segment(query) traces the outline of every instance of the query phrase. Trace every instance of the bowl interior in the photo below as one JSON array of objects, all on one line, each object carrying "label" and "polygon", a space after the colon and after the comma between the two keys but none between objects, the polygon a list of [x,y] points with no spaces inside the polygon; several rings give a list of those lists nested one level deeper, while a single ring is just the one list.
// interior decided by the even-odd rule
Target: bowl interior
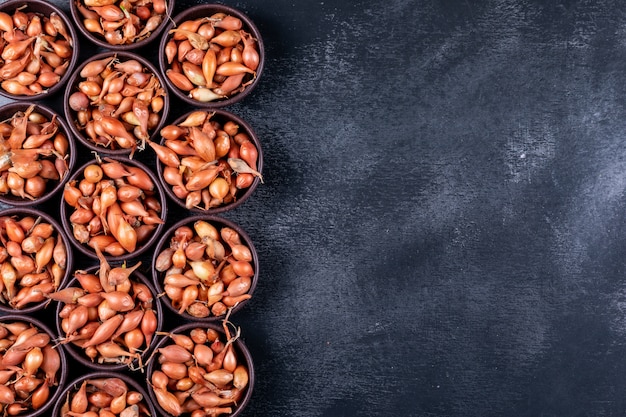
[{"label": "bowl interior", "polygon": [[167,8],[161,22],[156,29],[152,31],[150,35],[132,43],[117,45],[112,44],[107,41],[104,36],[87,30],[83,22],[84,18],[79,9],[77,3],[81,3],[84,8],[84,2],[80,0],[70,0],[70,10],[75,22],[79,22],[77,25],[79,31],[90,41],[100,47],[115,51],[133,51],[147,46],[154,41],[158,39],[166,25],[168,17],[173,15],[175,0],[167,0],[166,3]]},{"label": "bowl interior", "polygon": [[[258,254],[254,245],[250,237],[241,227],[229,220],[218,216],[210,215],[197,215],[181,220],[173,225],[165,232],[155,248],[152,263],[152,277],[153,283],[158,294],[164,293],[162,282],[164,277],[164,272],[158,272],[155,267],[158,256],[164,249],[168,247],[176,229],[182,226],[188,226],[192,228],[195,222],[199,220],[207,221],[213,225],[219,230],[223,227],[229,227],[235,230],[240,236],[242,243],[249,247],[252,256],[252,260],[251,264],[254,269],[251,285],[247,293],[251,295],[253,294],[257,284],[259,275],[259,263]],[[211,315],[205,318],[194,317],[186,312],[179,314],[177,309],[175,309],[167,295],[160,298],[162,302],[174,317],[182,317],[186,320],[190,321],[205,322],[216,322],[224,319],[224,315],[217,316]],[[235,313],[244,307],[249,300],[244,300],[233,307],[231,314]]]},{"label": "bowl interior", "polygon": [[[27,216],[33,216],[35,219],[40,218],[47,223],[52,225],[57,234],[62,240],[65,246],[66,260],[66,265],[64,274],[58,286],[59,289],[67,282],[73,266],[73,256],[68,237],[57,221],[45,212],[31,208],[24,207],[20,208],[11,208],[0,211],[0,217],[9,216],[17,219],[21,219]],[[48,299],[41,302],[30,304],[21,309],[16,309],[4,304],[0,304],[0,312],[7,314],[29,314],[45,309],[48,304]]]},{"label": "bowl interior", "polygon": [[63,89],[79,59],[79,44],[77,34],[73,24],[61,9],[48,1],[38,0],[10,0],[0,4],[0,11],[11,14],[18,8],[25,12],[34,12],[49,17],[53,12],[59,15],[62,19],[73,43],[72,46],[73,50],[66,70],[57,84],[52,87],[45,89],[44,93],[31,96],[11,94],[0,87],[0,94],[13,100],[22,100],[29,101],[47,98]]},{"label": "bowl interior", "polygon": [[[196,107],[211,108],[217,108],[229,106],[242,100],[251,93],[258,83],[263,71],[265,64],[265,52],[263,40],[259,31],[255,24],[249,17],[239,10],[222,4],[205,4],[195,6],[187,9],[174,17],[165,28],[161,40],[159,50],[159,65],[166,83],[171,91],[180,99],[187,103]],[[256,77],[243,91],[224,99],[218,99],[213,101],[201,102],[192,98],[185,92],[175,86],[165,74],[166,70],[170,67],[165,54],[166,45],[171,38],[170,31],[175,28],[183,22],[212,16],[214,13],[224,13],[241,19],[243,24],[242,28],[252,35],[257,41],[257,50],[259,54],[259,62],[256,72]]]},{"label": "bowl interior", "polygon": [[[184,200],[175,195],[170,184],[166,183],[163,177],[164,164],[156,157],[157,170],[162,187],[169,198],[181,207],[196,214],[216,214],[225,212],[236,208],[243,204],[254,193],[260,182],[260,178],[255,177],[251,185],[245,189],[237,192],[235,200],[229,203],[207,209],[197,207],[187,208]],[[257,167],[258,172],[262,172],[263,166],[263,152],[260,140],[250,125],[240,117],[229,111],[222,109],[212,109],[211,112],[214,113],[211,120],[215,120],[222,124],[228,121],[232,121],[239,125],[241,131],[245,132],[254,144],[258,152]],[[180,117],[171,123],[173,126],[183,122],[194,110]],[[161,144],[164,144],[165,139],[161,137]],[[226,161],[227,157],[223,157],[222,160]]]},{"label": "bowl interior", "polygon": [[[66,175],[58,180],[48,180],[46,184],[46,190],[43,195],[33,200],[14,195],[10,193],[0,194],[0,201],[13,206],[27,207],[41,204],[49,200],[56,195],[62,190],[74,167],[76,160],[76,154],[75,143],[72,135],[65,120],[50,108],[44,105],[30,102],[13,102],[0,107],[0,120],[5,120],[9,119],[18,112],[24,112],[31,106],[35,106],[34,111],[43,115],[50,121],[55,116],[58,124],[59,132],[63,133],[67,139],[68,145],[68,157],[64,160],[67,167]],[[51,160],[56,159],[54,154],[49,156],[40,156],[39,159],[46,159]]]},{"label": "bowl interior", "polygon": [[[145,69],[156,76],[162,88],[165,88],[165,83],[162,75],[150,61],[143,57],[133,52],[124,51],[110,52],[101,52],[93,56],[87,61],[78,66],[69,79],[65,90],[63,106],[65,114],[68,120],[68,126],[75,137],[88,149],[99,153],[117,156],[127,156],[133,152],[131,148],[125,148],[114,149],[96,144],[87,137],[83,129],[79,129],[76,123],[77,116],[77,112],[70,107],[69,103],[71,95],[78,90],[79,83],[84,80],[79,74],[87,64],[110,57],[114,57],[120,61],[136,60],[140,62]],[[170,101],[167,92],[163,97],[163,107],[159,114],[161,115],[158,123],[150,133],[151,140],[155,138],[159,131],[165,124],[169,111]],[[92,106],[94,109],[98,106]]]},{"label": "bowl interior", "polygon": [[[232,408],[232,412],[231,416],[238,416],[243,412],[250,400],[253,392],[255,381],[254,362],[249,350],[241,338],[237,338],[233,343],[234,350],[240,363],[244,363],[247,368],[249,381],[247,385],[244,389],[244,393],[241,399],[234,405],[227,405]],[[188,323],[177,327],[170,332],[172,334],[183,334],[188,335],[193,328],[212,329],[218,332],[221,341],[225,341],[226,336],[222,327],[214,323]],[[151,384],[151,377],[156,368],[158,360],[155,356],[155,360],[150,361],[147,367],[146,376],[146,383],[148,394],[152,402],[160,413],[164,416],[171,416],[159,404]],[[174,343],[169,336],[160,336],[155,346],[155,350]]]},{"label": "bowl interior", "polygon": [[[120,262],[140,256],[150,249],[159,238],[161,233],[164,228],[167,215],[166,197],[161,185],[154,173],[144,164],[136,160],[132,160],[116,157],[111,157],[107,160],[114,161],[140,168],[149,176],[154,186],[154,196],[158,199],[161,209],[160,218],[163,222],[157,225],[149,238],[145,243],[138,245],[135,251],[118,256],[113,256],[105,253],[104,255],[108,262]],[[81,244],[72,233],[73,228],[69,219],[72,209],[62,197],[60,204],[60,215],[62,224],[65,230],[67,230],[68,237],[73,247],[91,259],[97,259],[97,254],[92,248],[85,244]],[[91,160],[80,167],[70,176],[68,183],[79,182],[83,177],[84,168],[92,164],[97,164],[98,160]]]}]

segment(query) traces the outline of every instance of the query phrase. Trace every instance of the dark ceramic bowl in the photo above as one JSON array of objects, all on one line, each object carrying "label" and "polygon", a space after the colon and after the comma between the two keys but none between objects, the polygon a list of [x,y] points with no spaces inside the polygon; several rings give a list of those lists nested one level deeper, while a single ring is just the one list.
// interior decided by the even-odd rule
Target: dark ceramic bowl
[{"label": "dark ceramic bowl", "polygon": [[[237,208],[245,202],[253,193],[261,181],[258,176],[254,178],[250,186],[237,190],[234,197],[231,201],[207,208],[204,204],[193,206],[190,208],[186,207],[186,199],[178,196],[173,190],[173,185],[169,184],[165,181],[163,173],[166,166],[156,157],[158,177],[168,197],[181,207],[189,210],[197,214],[216,214]],[[258,154],[256,166],[257,172],[262,172],[263,166],[263,153],[260,141],[254,131],[249,124],[238,116],[228,111],[221,109],[213,109],[209,113],[215,113],[210,119],[218,122],[223,126],[227,121],[231,121],[235,123],[239,126],[239,132],[246,134],[249,139],[254,145]],[[189,115],[196,112],[192,111],[176,119],[171,125],[177,125],[183,122]],[[227,154],[217,160],[228,168],[227,160],[229,155]],[[233,181],[235,181],[236,174],[229,169]],[[161,144],[165,144],[165,139],[161,136]]]},{"label": "dark ceramic bowl", "polygon": [[[232,412],[226,415],[234,417],[241,415],[244,411],[250,401],[254,387],[255,379],[254,364],[253,359],[247,347],[241,338],[237,338],[232,344],[238,363],[244,365],[248,371],[248,382],[246,386],[242,388],[242,396],[233,404],[224,405],[221,407],[230,407]],[[164,410],[158,402],[151,381],[152,373],[159,368],[159,360],[160,353],[156,353],[153,360],[151,360],[147,367],[147,378],[146,382],[148,394],[155,407],[162,416],[171,416],[173,415]],[[191,330],[198,328],[205,330],[211,329],[215,331],[219,334],[219,338],[222,342],[226,342],[226,336],[222,327],[214,323],[187,323],[172,330],[170,334],[183,334],[189,336]],[[154,350],[174,344],[173,340],[168,336],[160,336]],[[207,347],[210,344],[206,343]]]},{"label": "dark ceramic bowl", "polygon": [[[68,80],[79,58],[79,46],[77,34],[72,23],[61,9],[48,1],[38,0],[10,0],[0,4],[0,11],[13,15],[17,8],[26,13],[32,12],[37,14],[41,17],[49,17],[53,12],[59,15],[63,21],[68,32],[69,37],[72,39],[72,53],[70,57],[63,60],[64,63],[69,62],[64,71],[59,70],[61,78],[53,87],[44,88],[42,92],[34,95],[20,95],[10,93],[3,88],[0,88],[0,94],[13,100],[25,100],[29,101],[47,98],[61,90]],[[59,40],[65,39],[59,35],[54,39]]]},{"label": "dark ceramic bowl", "polygon": [[[120,255],[112,255],[103,250],[103,254],[109,262],[119,262],[140,256],[151,248],[159,238],[164,227],[167,215],[166,197],[161,185],[154,173],[144,164],[136,160],[132,160],[116,157],[110,157],[102,162],[112,161],[123,163],[124,165],[138,168],[145,172],[150,179],[154,187],[152,195],[158,202],[161,208],[160,217],[162,223],[157,225],[147,239],[142,242],[138,242],[134,251],[125,253]],[[76,238],[74,233],[74,229],[70,221],[70,217],[74,210],[66,201],[63,197],[60,204],[60,215],[63,226],[67,233],[72,244],[78,251],[92,259],[97,259],[97,255],[94,249],[87,244],[80,243]],[[98,163],[97,160],[92,160],[79,167],[70,177],[68,181],[68,187],[71,184],[78,184],[84,177],[84,171],[87,166]],[[144,192],[144,196],[148,196],[148,192]],[[102,179],[109,179],[106,176]]]},{"label": "dark ceramic bowl", "polygon": [[[100,363],[94,362],[86,355],[82,349],[70,342],[65,344],[65,349],[70,357],[81,364],[92,369],[100,371],[121,371],[129,369],[129,365],[123,363],[119,364],[109,363]],[[155,290],[151,282],[140,272],[136,270],[131,276],[131,280],[145,284],[150,290],[153,296],[152,306],[157,318],[157,332],[161,331],[163,320],[163,314],[161,306],[157,299]],[[55,320],[57,332],[57,336],[64,337],[65,333],[62,329],[59,314],[64,305],[63,303],[59,302],[57,304]],[[156,342],[156,336],[151,339],[150,346],[141,353],[141,359],[144,366]],[[74,276],[64,287],[80,287],[80,285]],[[85,272],[98,274],[99,266],[88,268]],[[136,359],[132,361],[133,369],[141,367]],[[120,266],[119,264],[111,264],[111,267]],[[136,265],[134,263],[128,267]]]},{"label": "dark ceramic bowl", "polygon": [[[212,108],[224,107],[239,102],[252,92],[258,83],[263,71],[265,60],[265,55],[264,44],[260,32],[250,18],[240,11],[234,8],[220,4],[202,4],[190,8],[182,12],[173,18],[166,27],[161,38],[159,50],[159,64],[161,71],[170,91],[185,102],[195,107]],[[202,102],[191,97],[188,92],[176,87],[166,75],[167,70],[171,68],[166,56],[166,46],[173,35],[168,32],[176,28],[185,21],[208,18],[217,13],[222,13],[239,18],[243,23],[242,29],[251,35],[256,41],[256,47],[259,57],[259,61],[255,76],[248,75],[244,77],[243,82],[248,83],[242,91],[228,95],[224,98],[220,98],[215,100]]]},{"label": "dark ceramic bowl", "polygon": [[[0,193],[0,202],[13,206],[28,207],[35,205],[42,204],[58,194],[63,188],[76,161],[76,149],[74,140],[64,119],[51,109],[43,105],[29,102],[14,102],[0,107],[0,120],[4,121],[10,119],[18,112],[24,113],[31,105],[35,106],[34,113],[38,113],[44,116],[49,122],[55,115],[58,126],[58,132],[63,134],[67,140],[67,148],[65,160],[66,171],[63,176],[58,179],[50,179],[46,180],[46,188],[44,193],[39,197],[32,199],[15,195],[10,192],[4,193]],[[50,156],[40,155],[37,160],[47,160],[53,163],[62,155],[51,154]],[[5,171],[7,175],[9,171]],[[4,177],[4,174],[0,178]]]},{"label": "dark ceramic bowl", "polygon": [[[48,214],[42,211],[30,208],[22,207],[24,208],[11,208],[0,211],[0,218],[7,217],[11,217],[18,221],[28,216],[32,217],[36,220],[39,218],[44,222],[52,225],[57,237],[60,237],[65,247],[65,271],[59,270],[62,274],[57,287],[58,288],[62,287],[68,279],[73,265],[73,257],[69,238],[56,220]],[[0,313],[9,314],[30,314],[44,309],[48,303],[48,299],[43,301],[34,303],[28,303],[25,307],[17,309],[3,302],[0,305]],[[50,273],[54,259],[54,257],[48,264],[51,268],[46,268],[46,272]],[[15,289],[17,295],[21,287],[18,279]],[[2,242],[5,242],[6,233],[2,231]],[[6,244],[3,243],[0,247],[4,252]],[[2,292],[4,299],[5,288]]]},{"label": "dark ceramic bowl", "polygon": [[[60,367],[56,375],[56,384],[49,387],[50,391],[48,399],[43,406],[36,410],[27,410],[19,414],[19,416],[29,417],[46,416],[50,415],[50,408],[60,400],[62,391],[65,386],[68,372],[68,365],[66,355],[63,347],[59,345],[54,347],[59,354],[60,363]],[[45,324],[38,320],[26,315],[9,315],[0,316],[0,323],[24,322],[46,333],[50,336],[50,344],[54,346],[54,341],[55,335]]]},{"label": "dark ceramic bowl", "polygon": [[[123,62],[131,60],[135,60],[141,63],[144,68],[144,73],[149,74],[154,74],[158,79],[161,89],[165,90],[165,85],[163,77],[153,64],[145,58],[133,52],[120,51],[118,52],[104,52],[93,56],[87,61],[78,66],[69,79],[65,90],[64,101],[64,111],[71,131],[78,140],[86,147],[92,151],[111,155],[126,156],[130,155],[134,152],[132,148],[124,148],[118,147],[114,150],[110,145],[96,144],[85,132],[85,127],[79,126],[78,117],[78,112],[74,110],[70,107],[70,96],[79,90],[78,86],[80,82],[85,80],[80,74],[84,67],[91,62],[104,59],[108,57],[115,57],[118,61]],[[169,96],[166,91],[162,96],[163,100],[163,106],[159,113],[160,118],[157,124],[148,131],[152,139],[157,134],[166,121],[169,110]],[[99,109],[98,105],[93,102],[87,107],[90,109]],[[139,145],[139,139],[137,139]]]},{"label": "dark ceramic bowl", "polygon": [[[152,264],[152,277],[154,285],[158,294],[165,293],[163,281],[167,272],[157,272],[157,260],[162,251],[170,247],[170,243],[175,234],[176,229],[182,226],[188,226],[193,232],[195,221],[204,221],[213,225],[219,233],[224,227],[228,227],[236,231],[240,237],[241,243],[249,248],[252,258],[250,262],[254,272],[251,277],[250,288],[244,293],[252,296],[258,281],[259,273],[259,262],[257,252],[250,238],[246,232],[233,222],[217,216],[203,215],[205,216],[194,216],[181,220],[168,229],[160,240],[155,249]],[[159,298],[174,317],[181,317],[188,321],[207,322],[214,322],[223,320],[224,314],[216,315],[212,313],[205,317],[200,317],[192,315],[185,311],[179,315],[179,309],[172,304],[172,299],[166,294]],[[234,306],[227,306],[232,308],[232,313],[235,313],[245,306],[251,298],[237,302]],[[227,244],[223,243],[225,250],[225,258],[232,260],[231,256],[231,252]],[[201,240],[195,230],[193,240]],[[184,271],[191,269],[188,262],[184,268]],[[203,259],[211,259],[204,253]],[[224,290],[227,290],[228,286],[224,284]],[[224,241],[220,237],[220,242]]]},{"label": "dark ceramic bowl", "polygon": [[[144,387],[134,379],[126,375],[117,372],[103,371],[89,373],[76,379],[67,385],[63,391],[61,396],[55,405],[52,412],[51,416],[60,417],[63,415],[62,410],[67,401],[71,402],[72,395],[78,391],[85,380],[92,380],[108,378],[120,378],[128,387],[129,391],[134,391],[138,392],[143,396],[143,400],[139,403],[145,410],[144,414],[140,412],[139,416],[157,416],[155,408],[151,402],[147,401],[148,395]],[[88,383],[86,387],[92,387],[87,390],[89,392],[95,388]]]},{"label": "dark ceramic bowl", "polygon": [[[175,1],[171,0],[164,2],[166,6],[166,11],[162,14],[162,18],[160,23],[156,29],[150,32],[149,36],[145,36],[133,42],[116,45],[108,42],[104,35],[99,33],[87,30],[85,23],[86,18],[79,8],[78,4],[80,3],[82,10],[86,9],[84,0],[70,0],[70,10],[75,22],[77,22],[78,30],[90,41],[100,47],[115,51],[132,51],[144,47],[158,39],[174,9]],[[147,20],[142,18],[140,28],[137,32],[137,35],[144,28]],[[132,9],[129,12],[136,15]],[[120,1],[116,1],[115,4],[119,5]]]}]

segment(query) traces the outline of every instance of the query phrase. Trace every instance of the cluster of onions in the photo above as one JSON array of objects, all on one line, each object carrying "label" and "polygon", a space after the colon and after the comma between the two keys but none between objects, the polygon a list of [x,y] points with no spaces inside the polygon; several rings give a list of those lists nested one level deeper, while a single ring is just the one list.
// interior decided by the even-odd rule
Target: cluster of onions
[{"label": "cluster of onions", "polygon": [[176,28],[169,31],[171,36],[165,45],[165,59],[168,66],[165,73],[172,85],[188,94],[190,98],[203,103],[222,100],[242,92],[255,80],[260,61],[258,42],[244,27],[242,20],[238,17],[221,12],[209,16],[182,21]]},{"label": "cluster of onions", "polygon": [[159,131],[162,138],[162,144],[149,142],[163,167],[162,178],[169,185],[174,196],[183,202],[187,209],[208,210],[223,206],[233,202],[252,185],[257,176],[262,182],[261,173],[256,169],[259,162],[259,151],[248,133],[224,111],[210,112],[200,110],[189,113],[180,123],[165,126]]},{"label": "cluster of onions", "polygon": [[61,355],[51,343],[51,339],[48,333],[28,322],[19,320],[11,320],[0,323],[0,345],[3,353],[1,358],[0,375],[0,409],[4,415],[15,416],[42,409],[51,397],[52,392],[51,388],[58,385],[61,371]]},{"label": "cluster of onions", "polygon": [[52,12],[49,16],[31,11],[24,11],[23,7],[19,7],[11,14],[0,11],[0,54],[2,66],[0,68],[0,85],[5,92],[18,96],[32,96],[40,94],[57,85],[69,68],[73,53],[73,39],[62,17],[57,12]]},{"label": "cluster of onions", "polygon": [[83,19],[82,24],[87,31],[100,38],[110,45],[124,45],[136,43],[147,38],[160,27],[165,18],[167,10],[166,0],[144,0],[140,1],[132,0],[76,0],[75,5]]},{"label": "cluster of onions", "polygon": [[164,115],[166,93],[158,77],[145,60],[133,54],[115,54],[104,53],[99,55],[81,67],[68,95],[66,109],[72,113],[77,134],[93,145],[112,150],[125,150],[131,152],[131,157],[136,149],[142,150],[151,133],[158,127]]},{"label": "cluster of onions", "polygon": [[64,241],[56,227],[39,217],[27,215],[21,216],[4,216],[0,217],[0,303],[14,309],[23,309],[46,301],[48,296],[59,288],[66,274],[68,254]]},{"label": "cluster of onions", "polygon": [[253,252],[234,228],[200,219],[193,221],[193,228],[186,225],[177,226],[172,233],[169,244],[156,255],[153,268],[159,276],[157,280],[162,286],[164,292],[171,303],[171,307],[180,314],[186,313],[195,318],[217,317],[226,314],[228,309],[251,298],[255,272],[253,265]]},{"label": "cluster of onions", "polygon": [[241,353],[233,347],[240,334],[239,330],[231,337],[226,320],[223,333],[215,327],[195,327],[166,334],[155,350],[149,366],[149,388],[163,410],[173,416],[189,413],[193,417],[211,417],[233,413],[236,407],[242,405],[251,377],[249,368]]},{"label": "cluster of onions", "polygon": [[[120,256],[134,253],[147,243],[164,221],[161,217],[164,213],[157,187],[146,167],[136,161],[124,163],[112,158],[103,158],[88,163],[65,184],[63,195],[66,205],[62,206],[62,214],[69,224],[76,242],[87,245],[94,250],[98,247],[103,252],[111,256]],[[71,212],[66,218],[66,209]]]},{"label": "cluster of onions", "polygon": [[94,272],[79,270],[74,273],[74,277],[66,287],[50,295],[49,298],[58,301],[58,329],[61,334],[60,343],[65,344],[70,343],[80,349],[84,355],[94,363],[100,364],[125,365],[131,368],[137,367],[142,368],[142,355],[150,346],[158,326],[157,314],[154,308],[154,295],[143,276],[136,271],[141,262],[131,267],[124,265],[112,267],[98,250],[101,266]]},{"label": "cluster of onions", "polygon": [[94,375],[83,378],[67,390],[64,403],[58,407],[58,417],[65,417],[152,417],[151,412],[142,393],[133,387],[129,387],[125,381],[119,377]]},{"label": "cluster of onions", "polygon": [[31,105],[24,111],[17,111],[9,118],[0,123],[0,195],[9,195],[22,200],[35,200],[41,198],[45,193],[64,180],[69,171],[68,160],[70,156],[70,144],[66,133],[60,129],[60,124],[55,114],[50,119],[37,109],[35,105]]}]

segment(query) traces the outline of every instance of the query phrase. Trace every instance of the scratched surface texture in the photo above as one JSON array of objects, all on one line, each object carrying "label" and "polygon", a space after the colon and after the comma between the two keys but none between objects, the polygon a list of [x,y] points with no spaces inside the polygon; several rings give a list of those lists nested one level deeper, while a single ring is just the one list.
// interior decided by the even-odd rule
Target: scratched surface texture
[{"label": "scratched surface texture", "polygon": [[[259,87],[241,103],[229,108],[251,123],[263,142],[265,182],[245,205],[224,215],[244,228],[251,235],[260,255],[260,282],[250,305],[233,317],[257,364],[254,396],[243,416],[617,416],[626,413],[626,191],[626,4],[618,0],[485,0],[289,1],[223,1],[246,12],[262,31],[267,51],[266,67]],[[169,224],[186,214],[171,205]],[[82,54],[87,57],[96,50],[81,38]],[[188,108],[174,101],[171,120]],[[178,0],[175,12],[200,2]],[[140,52],[156,61],[155,46]],[[60,97],[47,100],[60,111]],[[68,11],[66,2],[54,1]],[[56,213],[53,203],[44,208]],[[169,317],[165,326],[177,324]]]}]

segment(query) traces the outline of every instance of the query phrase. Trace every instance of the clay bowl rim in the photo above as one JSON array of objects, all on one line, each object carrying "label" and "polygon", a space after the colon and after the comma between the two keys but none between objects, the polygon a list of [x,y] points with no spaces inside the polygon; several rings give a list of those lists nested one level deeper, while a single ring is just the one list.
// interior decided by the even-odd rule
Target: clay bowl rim
[{"label": "clay bowl rim", "polygon": [[[143,385],[133,378],[125,374],[111,371],[94,371],[78,377],[65,386],[61,392],[61,396],[64,397],[68,395],[71,390],[75,390],[77,386],[87,379],[104,378],[120,378],[128,385],[132,386],[133,390],[140,392],[144,397],[143,401],[146,405],[151,413],[152,416],[157,416],[157,411],[153,404],[149,401],[147,401],[147,390]],[[62,401],[57,401],[57,402],[52,410],[52,416],[56,416],[60,415],[60,409],[63,405]]]},{"label": "clay bowl rim", "polygon": [[[45,413],[50,410],[53,405],[57,404],[59,398],[64,390],[69,368],[65,350],[63,346],[58,345],[54,349],[58,349],[60,360],[61,361],[59,371],[60,373],[54,393],[49,397],[44,406],[29,413],[20,414],[21,416],[30,417],[36,417]],[[39,320],[30,316],[19,314],[10,314],[0,316],[0,322],[11,321],[23,321],[35,325],[49,335],[52,343],[56,335],[48,326]]]},{"label": "clay bowl rim", "polygon": [[76,154],[76,146],[73,134],[72,134],[64,117],[46,105],[35,102],[20,101],[6,104],[0,107],[0,120],[4,120],[3,113],[9,113],[14,114],[18,111],[25,111],[30,105],[35,105],[35,111],[38,111],[50,119],[55,114],[59,124],[68,141],[69,153],[68,169],[64,178],[58,180],[57,184],[42,196],[34,200],[20,199],[10,194],[0,194],[0,202],[17,207],[28,207],[41,204],[48,201],[60,193],[68,179],[75,165],[77,157]]},{"label": "clay bowl rim", "polygon": [[[173,17],[164,29],[161,36],[158,59],[160,70],[170,91],[181,100],[190,105],[201,108],[210,109],[222,108],[240,102],[254,90],[258,84],[263,72],[265,65],[265,51],[263,39],[260,32],[254,22],[245,13],[238,9],[221,4],[214,3],[197,5],[187,9]],[[256,71],[256,77],[252,83],[246,87],[243,91],[223,100],[217,100],[209,102],[201,102],[190,97],[172,83],[165,73],[169,67],[166,61],[165,52],[165,47],[170,38],[169,32],[176,25],[186,20],[200,17],[209,16],[217,12],[221,12],[236,16],[242,20],[244,29],[248,29],[251,34],[257,41],[259,57],[259,64]]]},{"label": "clay bowl rim", "polygon": [[[73,254],[69,237],[58,221],[48,214],[38,209],[25,207],[13,207],[0,210],[0,216],[8,216],[19,215],[21,219],[25,215],[40,216],[54,227],[58,234],[62,238],[66,248],[66,266],[64,275],[58,287],[62,288],[69,279],[73,266]],[[47,307],[48,299],[41,302],[34,304],[23,309],[14,309],[6,307],[4,304],[0,304],[0,315],[5,314],[31,314],[42,310]]]},{"label": "clay bowl rim", "polygon": [[[4,11],[16,7],[20,7],[26,4],[29,6],[26,10],[31,10],[35,12],[43,13],[48,16],[54,11],[62,18],[72,38],[73,43],[72,50],[72,54],[68,68],[57,84],[49,88],[42,93],[31,96],[14,95],[5,91],[4,89],[0,88],[0,94],[10,99],[20,101],[29,101],[46,99],[62,90],[73,72],[79,59],[80,51],[78,36],[74,25],[62,9],[49,2],[41,0],[8,0],[7,2],[0,4],[0,11]],[[38,9],[48,9],[46,13]],[[36,6],[33,8],[30,6]]]},{"label": "clay bowl rim", "polygon": [[[171,200],[182,208],[196,214],[214,214],[223,213],[237,208],[250,198],[260,183],[260,177],[255,177],[251,186],[246,189],[237,200],[228,204],[206,210],[200,209],[196,207],[189,209],[185,206],[185,202],[173,193],[171,185],[166,183],[163,177],[164,166],[156,156],[156,166],[159,180],[168,196]],[[216,117],[227,119],[234,121],[249,135],[257,150],[258,154],[257,163],[257,168],[258,172],[262,173],[263,167],[263,152],[261,143],[256,133],[249,123],[239,116],[228,110],[216,108],[208,110],[209,113],[214,112]],[[175,125],[182,122],[186,117],[198,110],[191,110],[167,125]],[[160,144],[164,144],[165,138],[161,137]]]},{"label": "clay bowl rim", "polygon": [[[158,300],[153,283],[141,271],[135,270],[131,276],[133,278],[140,278],[137,280],[147,285],[153,293],[153,308],[157,317],[157,328],[149,346],[144,351],[141,355],[142,359],[148,358],[153,349],[156,345],[156,332],[160,332],[163,327],[163,310]],[[65,350],[70,357],[85,366],[97,371],[128,371],[130,366],[123,364],[100,364],[92,362],[84,355],[82,355],[78,348],[71,343],[64,344]],[[60,311],[63,307],[62,302],[57,302],[55,313],[55,324],[57,332],[56,336],[63,337],[63,333],[59,316]],[[99,270],[99,265],[95,265],[85,269],[89,273],[95,273]],[[68,287],[77,282],[76,277],[72,277],[63,288]],[[136,364],[136,359],[131,362]]]},{"label": "clay bowl rim", "polygon": [[[244,411],[251,399],[254,388],[255,378],[254,361],[248,347],[241,338],[237,338],[233,343],[239,360],[243,356],[245,362],[248,367],[249,382],[245,389],[247,389],[242,399],[237,405],[233,406],[233,412],[230,416],[235,417],[239,415]],[[216,330],[219,334],[225,338],[225,334],[223,328],[215,323],[205,322],[190,322],[178,326],[169,332],[171,334],[179,334],[198,327],[205,329],[210,328]],[[155,360],[151,360],[146,367],[146,390],[157,411],[164,416],[173,416],[167,412],[159,405],[151,386],[151,376],[154,370],[154,366]],[[164,345],[170,338],[166,335],[160,335],[153,351],[155,351]]]},{"label": "clay bowl rim", "polygon": [[[254,269],[254,274],[252,278],[251,286],[247,293],[253,295],[259,279],[259,261],[258,252],[252,240],[245,230],[232,221],[216,215],[196,215],[181,220],[174,224],[165,231],[155,249],[151,263],[152,278],[154,287],[159,294],[164,292],[161,282],[161,274],[155,268],[156,260],[163,249],[165,245],[169,243],[174,231],[181,226],[191,226],[195,221],[202,220],[207,221],[211,223],[218,222],[225,226],[231,227],[239,233],[242,240],[249,248],[253,256],[252,264]],[[216,316],[212,315],[204,318],[200,318],[192,316],[185,312],[181,314],[173,307],[169,299],[166,295],[160,298],[169,311],[173,314],[172,318],[181,317],[188,322],[207,323],[212,323],[220,321],[224,319],[225,315]],[[246,306],[253,299],[251,298],[239,303],[232,308],[231,315],[236,313]]]},{"label": "clay bowl rim", "polygon": [[[148,166],[139,161],[126,159],[118,156],[109,155],[108,158],[120,162],[137,166],[142,169],[149,175],[157,190],[157,196],[161,205],[161,219],[163,223],[157,225],[152,235],[145,244],[140,247],[133,252],[118,256],[114,256],[103,254],[108,262],[120,262],[133,259],[139,257],[151,248],[160,237],[160,235],[164,228],[167,220],[167,199],[163,189],[157,177]],[[79,243],[70,233],[71,227],[69,221],[68,206],[64,198],[61,197],[59,213],[63,227],[67,230],[68,237],[73,247],[92,260],[98,261],[96,253],[87,246]],[[68,182],[75,180],[80,177],[86,167],[91,164],[97,163],[97,159],[92,159],[81,166],[69,177]]]},{"label": "clay bowl rim", "polygon": [[[65,89],[63,100],[63,109],[65,116],[68,120],[68,125],[73,135],[80,143],[91,151],[112,156],[124,156],[128,157],[132,152],[132,148],[126,149],[117,149],[113,150],[106,147],[96,145],[83,135],[74,122],[76,112],[69,105],[69,98],[77,89],[81,71],[88,63],[111,56],[121,57],[127,60],[134,59],[138,61],[158,78],[162,88],[166,88],[164,77],[158,69],[146,58],[132,51],[105,51],[92,56],[80,65],[75,68],[67,82]],[[163,96],[164,106],[160,114],[160,121],[153,131],[149,138],[153,140],[165,124],[169,115],[170,99],[168,92]],[[136,152],[141,152],[137,147]]]},{"label": "clay bowl rim", "polygon": [[128,51],[133,51],[146,46],[159,39],[160,39],[161,34],[166,25],[166,23],[172,15],[175,7],[175,0],[167,0],[167,9],[163,20],[157,29],[152,32],[150,36],[140,41],[129,44],[117,45],[110,44],[103,38],[98,36],[87,30],[82,22],[84,18],[81,14],[76,5],[76,0],[70,0],[70,11],[72,16],[77,23],[76,25],[80,33],[89,41],[102,48],[117,52]]}]

